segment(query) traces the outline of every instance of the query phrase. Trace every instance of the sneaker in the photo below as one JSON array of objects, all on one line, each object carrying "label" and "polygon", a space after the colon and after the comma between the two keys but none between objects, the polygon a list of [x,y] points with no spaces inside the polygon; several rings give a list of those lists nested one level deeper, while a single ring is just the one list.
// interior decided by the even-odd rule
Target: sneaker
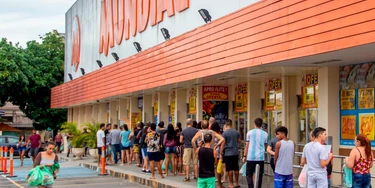
[{"label": "sneaker", "polygon": [[190,179],[185,177],[183,181],[184,182],[190,182]]},{"label": "sneaker", "polygon": [[194,179],[197,183],[198,179],[198,178],[194,176]]},{"label": "sneaker", "polygon": [[151,173],[151,171],[149,170],[145,171],[148,173]]}]

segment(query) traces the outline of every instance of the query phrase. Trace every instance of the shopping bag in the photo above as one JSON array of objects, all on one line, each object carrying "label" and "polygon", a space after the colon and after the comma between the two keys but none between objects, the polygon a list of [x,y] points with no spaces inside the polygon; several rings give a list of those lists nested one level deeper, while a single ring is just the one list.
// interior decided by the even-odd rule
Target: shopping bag
[{"label": "shopping bag", "polygon": [[241,174],[243,175],[241,176],[246,176],[246,164],[247,163],[243,164],[239,172]]},{"label": "shopping bag", "polygon": [[299,176],[298,181],[300,187],[307,187],[307,174],[308,166],[306,165],[305,164]]},{"label": "shopping bag", "polygon": [[217,172],[218,174],[222,174],[223,172],[223,170],[222,159],[219,159],[219,161],[217,165]]},{"label": "shopping bag", "polygon": [[40,166],[36,166],[36,167],[32,169],[29,173],[29,175],[26,181],[27,181],[28,184],[33,187],[34,186],[43,186],[52,185],[54,182],[54,178],[51,172],[48,168],[48,167],[43,166],[42,170],[41,168],[40,170]]},{"label": "shopping bag", "polygon": [[352,187],[352,169],[348,168],[346,165],[346,163],[344,163],[343,166],[343,185],[344,187],[348,187],[348,188]]},{"label": "shopping bag", "polygon": [[[162,170],[165,170],[165,164],[166,160],[163,160],[162,166]],[[172,171],[172,163],[170,162],[168,169],[171,171]]]}]

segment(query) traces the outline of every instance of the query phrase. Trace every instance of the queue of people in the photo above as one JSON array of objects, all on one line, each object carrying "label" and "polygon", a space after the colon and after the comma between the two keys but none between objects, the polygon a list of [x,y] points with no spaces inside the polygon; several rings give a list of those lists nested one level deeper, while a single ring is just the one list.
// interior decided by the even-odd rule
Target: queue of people
[{"label": "queue of people", "polygon": [[[190,119],[186,120],[186,128],[182,129],[182,124],[177,122],[176,126],[170,124],[165,127],[164,122],[143,124],[140,121],[132,131],[126,124],[120,126],[120,131],[117,125],[101,125],[97,135],[99,146],[112,147],[106,150],[110,165],[113,158],[115,165],[120,161],[121,165],[126,164],[130,165],[134,162],[136,166],[141,168],[142,172],[151,174],[151,179],[155,179],[157,173],[161,179],[170,176],[170,172],[175,176],[184,176],[183,182],[197,181],[197,187],[216,187],[224,187],[224,183],[229,182],[228,188],[240,188],[239,181],[239,145],[241,141],[240,133],[232,127],[232,120],[227,120],[223,129],[216,123],[215,118],[204,120],[198,123]],[[258,181],[258,188],[262,187],[266,151],[271,155],[270,162],[274,176],[274,188],[288,188],[294,186],[293,179],[293,166],[295,150],[295,143],[288,138],[288,128],[281,126],[276,128],[275,137],[270,140],[267,132],[263,129],[265,125],[260,117],[254,120],[254,128],[246,133],[244,153],[241,161],[245,163],[248,188],[254,188],[254,181]],[[304,147],[300,165],[307,165],[307,187],[330,187],[332,170],[332,152],[327,152],[325,145],[327,134],[324,128],[319,127],[312,130],[310,138],[311,142]],[[356,146],[346,160],[347,167],[353,169],[353,187],[369,187],[371,178],[369,171],[372,166],[373,156],[369,140],[363,135],[358,135],[355,140]],[[257,180],[254,180],[254,174],[257,164],[260,168],[260,173]],[[223,173],[218,170],[218,166],[225,169]]]}]

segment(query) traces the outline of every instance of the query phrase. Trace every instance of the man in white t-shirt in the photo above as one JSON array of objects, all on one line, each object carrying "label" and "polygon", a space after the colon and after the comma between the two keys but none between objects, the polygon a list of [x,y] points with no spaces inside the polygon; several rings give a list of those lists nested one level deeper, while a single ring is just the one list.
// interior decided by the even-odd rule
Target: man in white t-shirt
[{"label": "man in white t-shirt", "polygon": [[326,166],[329,164],[333,157],[332,153],[327,152],[324,147],[321,143],[325,143],[327,137],[325,128],[318,127],[313,130],[312,134],[315,140],[305,145],[302,156],[301,161],[301,166],[308,164],[307,181],[307,187],[312,188],[328,187],[327,175]]},{"label": "man in white t-shirt", "polygon": [[100,128],[97,133],[96,135],[97,139],[97,145],[99,157],[98,162],[98,167],[100,167],[100,160],[101,162],[100,158],[102,154],[102,146],[105,146],[105,132],[104,134],[105,125],[103,122],[101,125],[100,123]]}]

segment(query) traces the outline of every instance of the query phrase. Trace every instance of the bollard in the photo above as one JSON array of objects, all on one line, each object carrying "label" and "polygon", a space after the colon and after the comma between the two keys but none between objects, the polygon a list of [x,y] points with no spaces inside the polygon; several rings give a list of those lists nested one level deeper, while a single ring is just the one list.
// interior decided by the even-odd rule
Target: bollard
[{"label": "bollard", "polygon": [[0,172],[3,172],[3,148],[1,145],[0,150]]},{"label": "bollard", "polygon": [[[105,173],[106,158],[105,157],[105,146],[102,146],[102,152],[101,159],[102,173],[97,175],[101,176],[105,176],[109,174]],[[99,169],[99,166],[98,167]]]},{"label": "bollard", "polygon": [[7,174],[7,158],[8,148],[6,145],[4,149],[3,152],[4,150],[3,155],[3,174]]},{"label": "bollard", "polygon": [[260,165],[258,164],[256,165],[255,174],[254,183],[254,187],[257,188],[259,184],[259,179],[260,169]]},{"label": "bollard", "polygon": [[11,146],[10,153],[10,163],[9,172],[9,176],[5,176],[9,178],[18,177],[14,175],[13,170],[14,170],[13,165],[13,157],[14,151],[12,147]]}]

